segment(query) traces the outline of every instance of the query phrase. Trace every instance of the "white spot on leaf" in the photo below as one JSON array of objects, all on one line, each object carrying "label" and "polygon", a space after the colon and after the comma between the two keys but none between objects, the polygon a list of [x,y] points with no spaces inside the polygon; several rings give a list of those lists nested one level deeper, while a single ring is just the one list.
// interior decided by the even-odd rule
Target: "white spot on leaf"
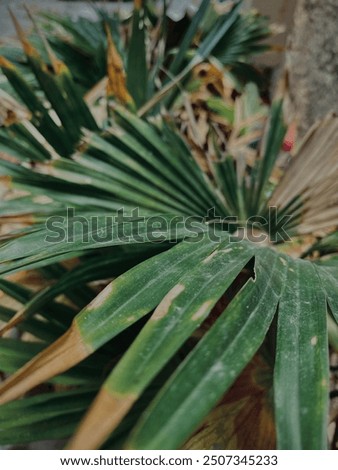
[{"label": "white spot on leaf", "polygon": [[195,313],[192,317],[193,322],[194,321],[198,320],[204,316],[209,309],[211,305],[212,301],[207,301],[202,304],[202,305]]},{"label": "white spot on leaf", "polygon": [[151,318],[151,320],[159,320],[165,316],[168,312],[171,305],[173,301],[180,293],[184,291],[185,287],[185,285],[181,284],[176,284],[163,299],[156,309],[154,313]]},{"label": "white spot on leaf", "polygon": [[316,346],[318,342],[318,338],[317,336],[313,336],[311,339],[311,341],[310,341],[312,346]]},{"label": "white spot on leaf", "polygon": [[211,253],[208,257],[204,259],[202,263],[205,264],[207,264],[218,252],[216,249],[215,251]]}]

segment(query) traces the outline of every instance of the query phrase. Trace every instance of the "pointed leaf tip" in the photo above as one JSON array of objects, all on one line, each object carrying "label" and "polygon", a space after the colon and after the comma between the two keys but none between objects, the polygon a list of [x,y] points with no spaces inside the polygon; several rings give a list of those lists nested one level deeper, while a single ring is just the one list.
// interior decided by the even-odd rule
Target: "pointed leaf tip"
[{"label": "pointed leaf tip", "polygon": [[18,20],[13,12],[9,6],[8,8],[9,12],[12,20],[19,39],[21,43],[25,53],[28,56],[34,57],[38,57],[39,55],[37,51],[28,40],[25,32]]},{"label": "pointed leaf tip", "polygon": [[83,342],[77,327],[73,324],[71,328],[60,338],[30,361],[17,372],[2,383],[0,387],[0,405],[18,398],[34,387],[63,372],[74,366],[85,358],[92,352]]}]

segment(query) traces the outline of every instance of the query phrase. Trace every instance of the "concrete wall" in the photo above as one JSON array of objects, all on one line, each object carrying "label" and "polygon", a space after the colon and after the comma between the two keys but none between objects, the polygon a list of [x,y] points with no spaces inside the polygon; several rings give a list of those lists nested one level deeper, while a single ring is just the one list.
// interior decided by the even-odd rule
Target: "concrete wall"
[{"label": "concrete wall", "polygon": [[288,72],[290,100],[296,118],[303,133],[318,119],[323,117],[330,111],[338,112],[338,0],[327,0],[320,2],[316,0],[298,0],[295,16],[295,27],[289,41],[286,62]]}]

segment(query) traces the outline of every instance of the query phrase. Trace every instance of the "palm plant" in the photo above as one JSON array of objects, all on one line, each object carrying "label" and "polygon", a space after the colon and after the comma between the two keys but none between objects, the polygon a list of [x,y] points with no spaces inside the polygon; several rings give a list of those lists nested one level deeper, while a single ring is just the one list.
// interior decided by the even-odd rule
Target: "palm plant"
[{"label": "palm plant", "polygon": [[[169,114],[155,112],[161,98],[163,109],[172,105],[172,83],[183,80],[202,61],[218,50],[225,56],[223,40],[240,18],[237,6],[213,22],[191,58],[190,48],[198,27],[193,21],[171,66],[175,80],[165,83],[156,96],[140,93],[130,64],[140,58],[129,59],[125,81],[122,61],[108,28],[108,112],[103,125],[96,119],[66,65],[49,50],[50,68],[20,31],[34,83],[30,83],[12,63],[2,57],[0,66],[22,103],[6,114],[8,128],[1,130],[2,150],[7,153],[0,163],[0,173],[24,193],[0,203],[5,223],[31,223],[3,236],[1,242],[0,289],[22,305],[17,309],[2,305],[3,335],[15,326],[23,335],[18,338],[0,338],[0,369],[10,375],[0,386],[0,442],[4,444],[48,438],[71,438],[68,448],[126,448],[130,449],[201,448],[218,419],[228,422],[238,410],[237,396],[248,396],[257,386],[260,391],[254,407],[269,431],[269,440],[249,438],[258,447],[309,449],[326,449],[329,393],[328,328],[336,334],[338,317],[337,252],[337,117],[331,116],[311,130],[289,162],[281,149],[285,133],[280,100],[272,106],[269,115],[249,85],[237,102],[249,102],[243,122],[237,123],[238,105],[230,110],[236,126],[236,144],[221,149],[216,135],[211,130],[207,175],[202,169],[186,142],[180,137]],[[38,293],[16,281],[21,271],[38,271],[48,282]],[[244,43],[233,30],[231,35],[234,53]],[[42,393],[38,386],[52,383],[52,393]],[[152,110],[148,119],[139,117],[134,110],[141,107],[142,114]],[[202,2],[197,18],[204,15],[209,2]],[[230,431],[224,446],[235,446]],[[15,400],[33,389],[34,395]],[[128,106],[118,105],[113,95]],[[130,43],[142,32],[136,30]],[[145,13],[137,8],[136,18]],[[260,139],[262,123],[266,126]]]}]

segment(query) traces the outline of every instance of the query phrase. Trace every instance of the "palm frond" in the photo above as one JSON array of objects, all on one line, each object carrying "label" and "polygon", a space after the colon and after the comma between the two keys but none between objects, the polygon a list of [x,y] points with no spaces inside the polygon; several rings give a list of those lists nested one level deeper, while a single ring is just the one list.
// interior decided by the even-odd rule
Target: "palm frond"
[{"label": "palm frond", "polygon": [[[337,117],[329,116],[312,130],[292,157],[281,151],[285,132],[280,101],[267,112],[254,85],[244,87],[238,99],[219,100],[211,93],[204,102],[224,127],[208,126],[206,166],[180,134],[168,111],[174,107],[181,112],[182,101],[198,141],[194,111],[184,100],[193,87],[194,73],[204,68],[224,81],[224,67],[245,63],[246,57],[261,49],[258,44],[267,34],[263,23],[240,13],[241,1],[219,15],[205,0],[183,36],[182,48],[173,59],[172,50],[150,51],[149,44],[165,43],[164,26],[151,31],[160,19],[146,8],[137,8],[124,25],[131,30],[127,39],[117,37],[122,23],[102,16],[97,24],[61,20],[62,36],[27,38],[18,27],[26,58],[21,64],[16,52],[1,59],[0,65],[15,94],[14,102],[6,98],[1,108],[2,119],[0,172],[20,194],[9,193],[1,204],[4,223],[16,223],[15,230],[0,238],[0,274],[2,334],[16,326],[21,336],[15,339],[0,338],[0,367],[8,376],[0,386],[0,443],[27,442],[27,438],[71,438],[68,448],[122,447],[130,449],[180,448],[220,404],[227,403],[231,389],[264,351],[274,370],[270,386],[274,409],[267,423],[276,432],[278,448],[326,449],[329,380],[327,321],[338,322],[336,241],[337,185]],[[27,286],[22,278],[11,277],[21,271],[40,271],[46,281],[37,290]],[[294,256],[291,237],[311,233],[310,248]],[[19,398],[42,383],[53,383],[53,394]],[[144,78],[150,76],[156,86],[144,87],[133,71],[135,67]],[[96,63],[91,73],[81,82],[83,66]],[[96,102],[105,109],[103,119],[94,119]],[[79,56],[71,67],[65,66],[79,48]],[[173,88],[179,83],[188,90],[183,95]],[[271,207],[277,207],[276,219],[269,219]],[[14,423],[12,413],[23,413],[19,422]],[[328,236],[316,241],[318,229]],[[85,94],[98,78],[100,85]],[[58,385],[74,388],[60,393]],[[257,241],[256,232],[263,236],[265,244]],[[107,61],[111,71],[105,79]]]}]

